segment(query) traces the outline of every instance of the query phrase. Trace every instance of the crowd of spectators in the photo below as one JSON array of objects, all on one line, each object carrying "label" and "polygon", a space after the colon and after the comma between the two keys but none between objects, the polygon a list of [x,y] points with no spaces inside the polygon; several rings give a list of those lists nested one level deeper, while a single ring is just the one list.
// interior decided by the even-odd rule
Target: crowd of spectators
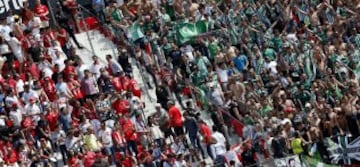
[{"label": "crowd of spectators", "polygon": [[[86,55],[76,55],[76,51],[84,48],[76,38],[76,34],[85,31],[83,20],[85,14],[80,12],[77,0],[59,0],[56,10],[49,7],[47,1],[23,1],[23,9],[17,14],[10,12],[8,16],[0,21],[0,68],[0,166],[67,166],[71,167],[114,166],[128,167],[141,166],[145,167],[230,166],[262,166],[266,161],[293,155],[316,157],[322,162],[333,163],[328,141],[339,142],[338,137],[347,137],[350,141],[360,136],[360,87],[360,0],[354,0],[140,0],[94,0],[84,7],[98,20],[100,31],[103,25],[111,27],[112,39],[118,48],[118,55],[92,55],[92,64],[83,64]],[[199,35],[187,43],[179,43],[176,25],[181,23],[205,21],[209,33]],[[132,76],[133,67],[144,69],[146,85],[139,85],[139,78]],[[143,94],[154,88],[157,102],[145,104]],[[147,111],[150,105],[156,106],[154,111]],[[99,57],[104,57],[107,63],[100,62]],[[131,58],[137,61],[136,66],[130,62]],[[134,30],[134,25],[139,25],[139,29]],[[29,3],[36,3],[32,9]]]}]

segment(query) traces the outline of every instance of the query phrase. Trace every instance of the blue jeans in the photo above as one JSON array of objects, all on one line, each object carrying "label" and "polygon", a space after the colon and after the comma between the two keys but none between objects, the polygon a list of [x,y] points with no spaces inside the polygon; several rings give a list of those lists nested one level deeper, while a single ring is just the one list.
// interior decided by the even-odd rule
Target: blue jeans
[{"label": "blue jeans", "polygon": [[136,141],[133,141],[131,140],[127,142],[128,146],[127,144],[129,152],[131,153],[134,152],[137,156],[138,153]]},{"label": "blue jeans", "polygon": [[113,159],[113,163],[117,162],[116,161],[116,155],[115,157],[116,150],[114,146],[106,146],[105,145],[104,150],[107,155],[112,157]]},{"label": "blue jeans", "polygon": [[211,146],[209,145],[207,145],[206,150],[207,148],[207,153],[210,157],[213,161],[215,158],[216,157],[213,157],[211,149]]},{"label": "blue jeans", "polygon": [[215,161],[215,167],[225,167],[225,160],[224,156],[220,155],[217,155]]},{"label": "blue jeans", "polygon": [[205,154],[202,146],[201,145],[200,139],[196,136],[189,136],[191,143],[194,148],[196,148],[200,150],[203,157],[205,156]]}]

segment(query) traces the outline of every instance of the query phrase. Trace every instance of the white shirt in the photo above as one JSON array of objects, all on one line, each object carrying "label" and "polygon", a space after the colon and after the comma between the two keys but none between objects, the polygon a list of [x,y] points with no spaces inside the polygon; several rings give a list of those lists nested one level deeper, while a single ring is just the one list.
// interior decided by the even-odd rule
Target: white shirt
[{"label": "white shirt", "polygon": [[155,125],[154,125],[151,127],[150,128],[151,135],[153,139],[160,139],[164,137],[163,133],[160,129],[159,126]]},{"label": "white shirt", "polygon": [[62,83],[58,83],[55,85],[58,92],[61,93],[66,93],[68,89],[67,84],[64,82],[60,82]]},{"label": "white shirt", "polygon": [[57,58],[53,59],[53,64],[58,64],[60,72],[61,70],[62,72],[65,68],[65,64],[64,61],[67,59],[61,56],[59,57],[55,57]]},{"label": "white shirt", "polygon": [[98,135],[100,127],[101,124],[99,120],[97,119],[93,119],[91,120],[90,121],[91,125],[92,124],[94,132],[96,132]]},{"label": "white shirt", "polygon": [[52,59],[56,59],[57,58],[56,53],[57,51],[60,52],[60,57],[63,58],[67,59],[67,57],[65,53],[63,51],[60,45],[58,43],[57,45],[49,47],[48,49],[48,53]]},{"label": "white shirt", "polygon": [[193,61],[194,59],[193,51],[194,51],[193,47],[190,45],[186,45],[186,46],[181,48],[181,51],[188,57],[189,61]]},{"label": "white shirt", "polygon": [[112,135],[112,130],[110,128],[106,127],[105,130],[101,129],[99,130],[98,137],[101,137],[103,145],[109,147],[111,147],[113,144],[112,137],[111,133]]},{"label": "white shirt", "polygon": [[86,65],[82,64],[80,66],[76,67],[76,69],[78,76],[78,80],[80,80],[81,81],[84,77],[84,70],[88,69],[88,67]]},{"label": "white shirt", "polygon": [[93,126],[92,125],[89,121],[88,118],[87,120],[84,121],[86,122],[79,124],[79,129],[84,133],[86,133],[89,127]]},{"label": "white shirt", "polygon": [[40,120],[40,116],[38,115],[34,115],[35,114],[40,114],[41,112],[39,106],[36,104],[27,104],[25,107],[25,113],[29,115],[33,115],[32,117],[32,120],[36,122],[36,123]]},{"label": "white shirt", "polygon": [[217,70],[216,71],[219,77],[221,82],[223,83],[227,83],[228,81],[228,75],[227,70],[225,70],[221,68],[217,68]]},{"label": "white shirt", "polygon": [[65,145],[66,134],[65,133],[63,130],[58,130],[60,131],[56,131],[52,132],[50,137],[53,142],[56,142],[60,145]]},{"label": "white shirt", "polygon": [[22,79],[18,79],[20,80],[17,80],[16,87],[17,92],[21,93],[22,92],[24,91],[24,83]]},{"label": "white shirt", "polygon": [[22,51],[21,44],[19,40],[15,37],[12,37],[8,42],[9,45],[12,51],[15,55],[20,55]]},{"label": "white shirt", "polygon": [[223,134],[219,132],[216,132],[212,134],[212,136],[217,142],[216,144],[212,144],[211,147],[212,153],[215,158],[218,155],[223,155],[225,154],[227,150],[226,149],[226,139]]},{"label": "white shirt", "polygon": [[235,166],[240,166],[241,164],[240,160],[239,160],[236,152],[231,150],[229,151],[227,151],[224,156],[225,156],[225,157],[228,162],[233,161],[235,162]]},{"label": "white shirt", "polygon": [[273,74],[277,74],[278,72],[276,68],[277,66],[277,62],[276,61],[272,61],[268,63],[265,63],[265,67],[268,71],[270,68],[270,72]]},{"label": "white shirt", "polygon": [[137,132],[141,132],[146,131],[146,127],[144,122],[143,121],[135,120],[135,129]]},{"label": "white shirt", "polygon": [[100,74],[100,69],[104,67],[100,64],[95,64],[93,63],[90,67],[90,72],[94,74],[95,74],[96,79],[98,79],[100,77],[101,73]]},{"label": "white shirt", "polygon": [[8,45],[4,43],[5,44],[1,44],[0,47],[0,53],[3,54],[11,53],[11,51]]},{"label": "white shirt", "polygon": [[109,65],[113,74],[119,73],[123,71],[123,69],[121,65],[117,62],[115,60],[111,59],[109,62]]},{"label": "white shirt", "polygon": [[185,154],[186,150],[185,145],[184,147],[183,143],[179,142],[177,143],[173,143],[171,146],[171,148],[172,152],[176,154],[176,155]]},{"label": "white shirt", "polygon": [[18,110],[12,110],[10,111],[9,116],[11,120],[15,126],[21,126],[21,123],[23,119],[22,115],[22,111],[21,113],[20,109],[16,109]]},{"label": "white shirt", "polygon": [[10,26],[8,25],[0,25],[0,35],[3,36],[6,41],[10,40],[11,37],[10,37],[9,33],[13,31],[12,30]]},{"label": "white shirt", "polygon": [[287,35],[286,38],[288,41],[294,44],[295,43],[299,40],[298,39],[296,35],[297,34],[291,33]]},{"label": "white shirt", "polygon": [[81,144],[77,141],[81,141],[81,138],[73,136],[72,138],[67,138],[65,142],[65,143],[67,150],[73,150],[77,149],[80,145]]},{"label": "white shirt", "polygon": [[45,73],[44,77],[52,77],[53,71],[51,68],[51,66],[49,62],[45,61],[41,62],[38,64],[38,66],[39,70]]},{"label": "white shirt", "polygon": [[39,96],[36,91],[35,91],[31,89],[30,88],[29,92],[23,92],[22,99],[25,103],[28,103],[30,98],[32,97],[36,99],[40,98],[39,97]]},{"label": "white shirt", "polygon": [[122,6],[124,4],[124,0],[116,0],[116,2],[118,6]]},{"label": "white shirt", "polygon": [[[32,29],[32,35],[34,36],[38,36],[36,35],[40,34],[40,27],[41,21],[40,17],[34,17],[33,19],[29,21],[28,26],[31,30]],[[33,27],[37,27],[38,28],[31,28]]]},{"label": "white shirt", "polygon": [[5,100],[5,104],[8,106],[12,106],[15,102],[19,107],[20,105],[19,101],[17,97],[17,96],[13,95],[15,96],[6,96]]}]

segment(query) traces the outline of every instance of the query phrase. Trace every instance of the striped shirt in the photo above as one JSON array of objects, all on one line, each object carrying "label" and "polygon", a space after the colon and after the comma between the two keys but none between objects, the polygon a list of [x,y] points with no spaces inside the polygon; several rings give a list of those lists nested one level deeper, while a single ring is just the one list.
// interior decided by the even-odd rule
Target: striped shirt
[{"label": "striped shirt", "polygon": [[354,39],[354,42],[357,47],[360,47],[360,34],[357,34]]}]

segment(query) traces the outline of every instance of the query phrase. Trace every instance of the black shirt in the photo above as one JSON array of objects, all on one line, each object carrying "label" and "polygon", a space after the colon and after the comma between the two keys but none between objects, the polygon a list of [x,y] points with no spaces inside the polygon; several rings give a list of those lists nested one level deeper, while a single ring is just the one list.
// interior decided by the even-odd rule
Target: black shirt
[{"label": "black shirt", "polygon": [[182,54],[180,50],[172,50],[169,54],[169,55],[172,60],[172,64],[174,67],[178,67],[181,60],[181,56]]},{"label": "black shirt", "polygon": [[36,63],[40,61],[41,49],[41,47],[39,46],[32,46],[31,49],[30,47],[28,52],[30,53],[30,54],[34,63],[35,61]]},{"label": "black shirt", "polygon": [[129,62],[129,56],[125,53],[123,53],[118,56],[118,61],[119,63],[125,71],[129,71],[127,70],[131,69],[131,66]]}]

